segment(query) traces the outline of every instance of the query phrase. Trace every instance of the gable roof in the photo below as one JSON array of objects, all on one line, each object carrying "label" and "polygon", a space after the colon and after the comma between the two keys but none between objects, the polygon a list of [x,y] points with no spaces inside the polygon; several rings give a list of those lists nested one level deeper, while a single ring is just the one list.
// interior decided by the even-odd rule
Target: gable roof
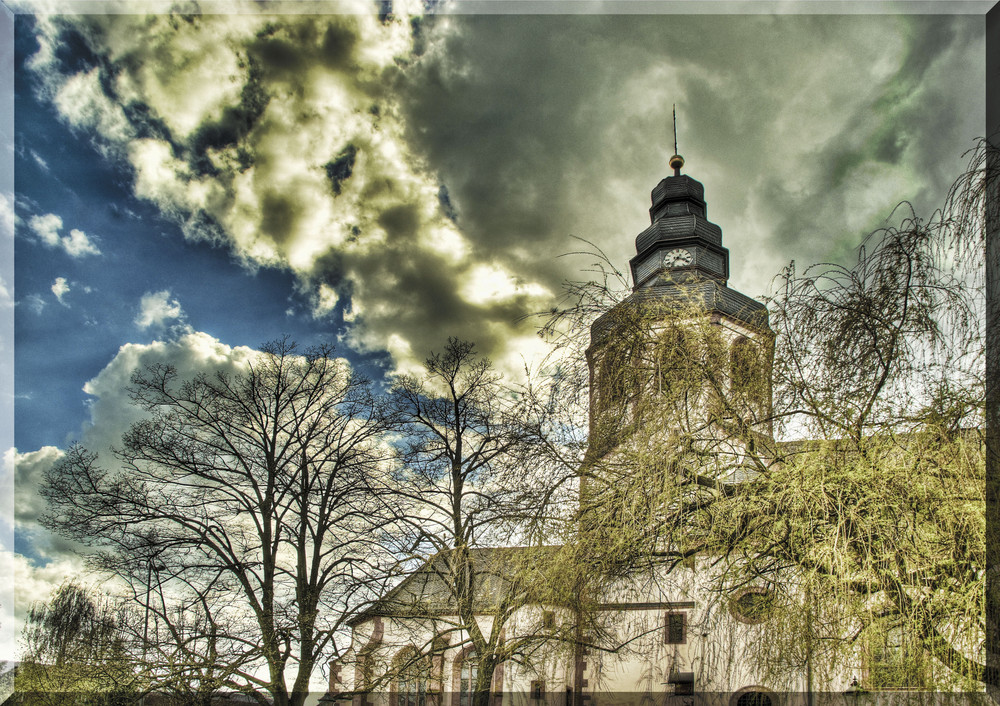
[{"label": "gable roof", "polygon": [[[454,614],[457,610],[451,578],[452,570],[449,559],[454,550],[439,552],[405,578],[385,595],[346,623],[351,627],[374,617],[425,618]],[[470,562],[475,573],[474,608],[478,614],[495,609],[510,586],[514,569],[540,552],[549,553],[557,547],[523,547],[481,547],[469,549]]]}]

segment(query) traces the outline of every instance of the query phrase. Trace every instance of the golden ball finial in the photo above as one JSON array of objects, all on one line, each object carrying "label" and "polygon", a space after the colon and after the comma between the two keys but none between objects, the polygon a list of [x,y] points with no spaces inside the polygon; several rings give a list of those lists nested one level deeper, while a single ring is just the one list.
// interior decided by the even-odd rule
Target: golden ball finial
[{"label": "golden ball finial", "polygon": [[677,154],[675,154],[669,158],[669,166],[677,172],[679,172],[680,168],[684,165],[684,161],[683,157]]}]

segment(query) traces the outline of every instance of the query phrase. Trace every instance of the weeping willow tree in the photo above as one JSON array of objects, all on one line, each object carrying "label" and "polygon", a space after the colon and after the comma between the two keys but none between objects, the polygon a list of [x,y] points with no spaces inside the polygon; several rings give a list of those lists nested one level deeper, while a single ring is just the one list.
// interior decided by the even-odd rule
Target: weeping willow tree
[{"label": "weeping willow tree", "polygon": [[[689,302],[624,300],[616,291],[613,267],[597,282],[573,286],[571,305],[553,315],[546,330],[566,352],[591,344],[589,366],[576,362],[577,397],[591,390],[590,453],[582,471],[580,542],[584,544],[594,593],[655,571],[662,575],[693,561],[706,570],[719,604],[731,603],[750,589],[768,598],[761,608],[767,631],[747,632],[760,666],[779,682],[806,672],[810,691],[852,672],[870,688],[973,688],[985,681],[985,495],[983,285],[974,216],[985,185],[978,152],[944,212],[925,222],[910,212],[899,224],[872,233],[859,248],[853,265],[788,266],[777,279],[776,293],[767,300],[770,323],[756,327],[718,315],[692,292]],[[596,313],[615,320],[608,341],[587,340]]]},{"label": "weeping willow tree", "polygon": [[51,706],[66,704],[85,704],[97,706],[138,703],[144,686],[137,669],[139,660],[130,637],[134,631],[135,615],[122,605],[73,583],[66,583],[55,589],[48,601],[33,603],[27,614],[22,636],[22,650],[15,678],[15,691],[19,702]]}]

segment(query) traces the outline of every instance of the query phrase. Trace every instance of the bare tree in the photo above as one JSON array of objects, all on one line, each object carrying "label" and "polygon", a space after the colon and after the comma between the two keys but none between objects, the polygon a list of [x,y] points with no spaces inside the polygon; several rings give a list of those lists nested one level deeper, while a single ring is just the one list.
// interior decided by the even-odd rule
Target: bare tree
[{"label": "bare tree", "polygon": [[414,670],[412,666],[443,650],[471,646],[472,704],[487,705],[496,669],[502,663],[530,664],[540,647],[565,639],[572,629],[560,631],[545,623],[540,609],[535,624],[507,630],[512,617],[529,605],[538,607],[563,601],[551,577],[557,574],[565,581],[569,565],[558,546],[575,501],[573,480],[579,455],[546,433],[550,418],[542,397],[528,387],[506,387],[488,359],[478,355],[472,343],[451,339],[443,351],[427,358],[424,377],[399,377],[392,392],[393,406],[402,426],[398,471],[393,484],[404,545],[400,551],[418,571],[421,589],[411,596],[394,592],[386,603],[394,615],[407,617],[411,624],[430,629],[408,661],[397,665],[388,678]]},{"label": "bare tree", "polygon": [[277,706],[302,703],[318,660],[336,651],[336,637],[350,611],[378,593],[386,557],[379,552],[379,515],[374,493],[388,453],[382,439],[391,421],[368,385],[326,346],[299,353],[293,343],[281,340],[268,344],[239,374],[203,374],[184,381],[172,366],[155,365],[133,374],[130,390],[134,403],[148,412],[148,419],[133,424],[114,453],[118,467],[101,468],[96,454],[77,446],[47,475],[43,492],[49,503],[47,526],[94,548],[90,560],[97,569],[125,580],[144,616],[145,658],[159,660],[148,672],[169,688],[187,683],[207,691],[223,688],[251,692],[263,701],[265,691]]}]

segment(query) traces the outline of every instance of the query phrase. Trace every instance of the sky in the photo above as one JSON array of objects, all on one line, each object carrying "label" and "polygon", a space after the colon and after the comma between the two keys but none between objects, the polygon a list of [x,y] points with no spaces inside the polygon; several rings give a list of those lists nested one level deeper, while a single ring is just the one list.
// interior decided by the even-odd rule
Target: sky
[{"label": "sky", "polygon": [[[715,3],[710,14],[688,15],[690,3],[590,3],[582,6],[457,4],[453,0],[345,1],[334,4],[183,4],[184,15],[149,4],[155,14],[137,14],[138,4],[69,6],[23,3],[2,8],[3,60],[13,67],[13,115],[0,114],[11,174],[0,172],[0,238],[12,256],[0,270],[0,312],[7,323],[0,350],[13,364],[14,389],[0,388],[14,433],[4,444],[3,487],[14,503],[2,512],[4,572],[16,578],[0,588],[0,659],[13,657],[21,610],[82,567],[76,549],[39,526],[38,479],[76,440],[105,453],[135,418],[123,387],[136,366],[169,361],[186,374],[235,365],[264,342],[286,335],[305,346],[326,342],[376,382],[415,366],[454,335],[473,341],[511,375],[546,352],[533,315],[557,305],[565,281],[584,278],[594,257],[569,255],[588,241],[624,269],[648,220],[649,191],[666,175],[673,148],[671,109],[676,104],[678,145],[687,173],[704,184],[709,220],[720,225],[731,257],[730,287],[759,298],[786,263],[847,262],[864,234],[886,223],[904,199],[926,218],[938,207],[984,128],[984,2],[922,5],[967,14],[807,14],[800,3]],[[889,13],[888,3],[841,4],[841,8]]]}]

